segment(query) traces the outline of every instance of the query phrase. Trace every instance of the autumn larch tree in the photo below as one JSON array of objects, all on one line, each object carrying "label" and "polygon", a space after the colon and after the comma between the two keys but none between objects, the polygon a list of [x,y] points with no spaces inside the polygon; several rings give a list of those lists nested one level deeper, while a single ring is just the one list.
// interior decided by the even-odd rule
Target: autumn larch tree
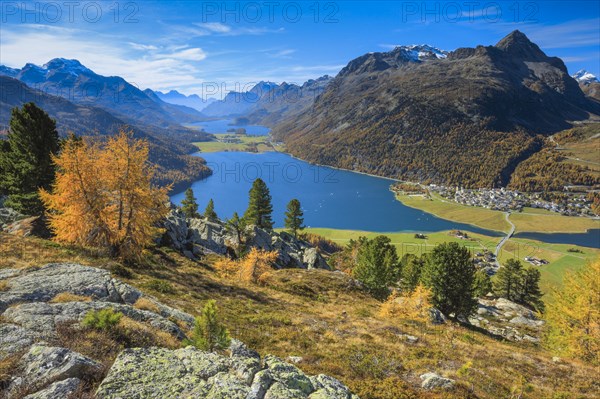
[{"label": "autumn larch tree", "polygon": [[272,210],[271,196],[268,188],[265,182],[258,177],[253,183],[251,190],[249,192],[249,205],[244,215],[245,220],[248,225],[255,225],[258,227],[268,229],[272,229],[273,225],[272,216]]},{"label": "autumn larch tree", "polygon": [[545,317],[547,324],[547,332],[545,338],[546,345],[560,355],[581,359],[594,365],[600,365],[600,259],[588,265],[578,272],[570,272],[565,275],[563,286],[559,289],[554,289],[551,294],[553,300],[548,302]]},{"label": "autumn larch tree", "polygon": [[161,230],[155,226],[157,222],[165,217],[168,212],[168,187],[158,188],[153,186],[151,181],[155,168],[148,163],[148,146],[145,141],[133,139],[129,132],[121,130],[117,136],[109,138],[103,147],[96,143],[67,140],[61,153],[53,159],[58,168],[55,182],[52,187],[52,191],[40,190],[41,199],[50,212],[49,224],[56,236],[56,240],[85,246],[107,248],[112,256],[131,260],[138,259],[142,251]]},{"label": "autumn larch tree", "polygon": [[60,145],[55,121],[49,117],[47,113],[33,103],[27,103],[20,109],[15,107],[12,111],[7,143],[3,144],[0,153],[0,192],[4,192],[8,197],[4,205],[26,214],[40,214],[43,210],[42,203],[39,197],[39,189],[49,189],[55,177],[55,167],[51,158],[59,152]]},{"label": "autumn larch tree", "polygon": [[285,227],[290,230],[296,238],[299,230],[303,230],[305,228],[304,224],[303,213],[299,199],[293,199],[287,204],[287,209],[285,215]]},{"label": "autumn larch tree", "polygon": [[200,216],[198,212],[198,205],[192,189],[188,188],[185,192],[185,197],[181,203],[181,209],[184,214],[187,218],[199,218]]}]

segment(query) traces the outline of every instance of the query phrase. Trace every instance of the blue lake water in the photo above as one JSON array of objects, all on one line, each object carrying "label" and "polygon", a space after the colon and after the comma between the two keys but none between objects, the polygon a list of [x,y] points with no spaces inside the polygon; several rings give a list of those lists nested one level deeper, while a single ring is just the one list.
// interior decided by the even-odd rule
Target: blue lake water
[{"label": "blue lake water", "polygon": [[[433,232],[454,229],[459,229],[498,237],[503,234],[470,225],[444,220],[427,213],[405,206],[395,199],[389,188],[392,180],[321,166],[316,166],[294,158],[286,154],[275,152],[255,153],[235,152],[200,153],[214,173],[210,178],[193,183],[192,188],[202,211],[210,199],[214,200],[216,213],[221,217],[229,218],[235,211],[242,215],[248,204],[248,193],[254,180],[259,176],[268,184],[273,200],[273,217],[276,227],[282,227],[286,204],[293,198],[299,199],[303,207],[305,224],[310,227],[321,227],[382,232],[412,231],[419,232]],[[179,204],[183,198],[183,192],[171,197],[174,203]]]},{"label": "blue lake water", "polygon": [[514,236],[517,238],[522,238],[531,239],[543,242],[549,243],[568,244],[577,245],[594,248],[600,248],[600,229],[592,229],[585,233],[538,233],[528,232],[518,233]]},{"label": "blue lake water", "polygon": [[228,120],[219,120],[199,122],[190,124],[190,125],[198,127],[205,130],[208,133],[215,134],[228,133],[227,130],[232,129],[242,128],[246,129],[246,133],[249,135],[267,135],[270,130],[268,127],[256,125],[233,125],[233,120],[226,119]]}]

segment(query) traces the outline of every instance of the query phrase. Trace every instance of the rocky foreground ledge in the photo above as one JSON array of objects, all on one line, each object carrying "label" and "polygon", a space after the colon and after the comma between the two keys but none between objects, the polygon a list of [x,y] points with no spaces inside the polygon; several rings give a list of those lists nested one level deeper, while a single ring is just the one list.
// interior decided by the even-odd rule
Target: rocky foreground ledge
[{"label": "rocky foreground ledge", "polygon": [[[97,360],[57,345],[57,329],[63,323],[80,323],[89,311],[111,308],[138,322],[165,333],[180,341],[184,339],[195,320],[191,315],[169,307],[131,286],[113,278],[107,270],[67,263],[54,263],[37,268],[23,269],[0,269],[0,361],[17,356],[18,361],[6,386],[1,386],[0,398],[63,399],[82,388],[83,381],[91,375],[104,375],[102,364]],[[169,398],[256,399],[358,399],[339,381],[326,375],[308,376],[295,366],[270,355],[263,358],[239,341],[232,340],[229,356],[201,351],[192,347],[172,350],[158,347],[125,349],[117,357],[98,387],[96,397],[102,399]],[[88,298],[84,301],[73,300],[56,303],[51,300],[61,293]],[[133,306],[141,297],[153,304],[153,311],[140,309]]]}]

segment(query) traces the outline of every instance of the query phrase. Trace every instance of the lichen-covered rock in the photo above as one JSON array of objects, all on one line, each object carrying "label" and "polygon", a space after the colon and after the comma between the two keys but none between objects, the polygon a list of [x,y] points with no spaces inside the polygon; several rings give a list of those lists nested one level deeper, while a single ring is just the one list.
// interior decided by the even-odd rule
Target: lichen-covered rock
[{"label": "lichen-covered rock", "polygon": [[307,395],[314,391],[315,389],[310,379],[295,366],[284,362],[280,359],[271,355],[265,357],[264,362],[271,373],[273,379],[283,384],[286,388],[298,391],[303,394]]},{"label": "lichen-covered rock", "polygon": [[420,376],[422,382],[421,387],[427,390],[440,389],[452,389],[455,384],[454,380],[442,377],[435,373],[427,373]]},{"label": "lichen-covered rock", "polygon": [[69,397],[73,393],[77,390],[81,383],[81,380],[77,378],[68,378],[68,379],[56,382],[52,384],[47,388],[33,394],[28,395],[23,399],[64,399]]},{"label": "lichen-covered rock", "polygon": [[78,302],[52,303],[37,302],[16,305],[6,310],[2,315],[6,320],[41,334],[44,337],[50,338],[55,336],[57,324],[61,323],[78,322],[82,321],[85,316],[88,312],[111,308],[134,320],[146,323],[158,329],[174,335],[174,336],[182,339],[186,336],[177,325],[171,321],[155,313],[149,311],[137,309],[130,305],[125,305],[106,302]]},{"label": "lichen-covered rock", "polygon": [[[231,346],[231,356],[227,357],[212,353],[201,351],[192,347],[175,350],[161,348],[127,349],[118,356],[105,379],[100,385],[96,393],[97,399],[138,398],[174,398],[243,399],[358,399],[341,383],[333,378],[321,375],[311,379],[296,367],[273,356],[267,356],[262,363],[257,353],[247,348],[240,342],[234,340]],[[257,371],[252,370],[251,374],[240,374],[239,364],[250,364],[257,367]]]},{"label": "lichen-covered rock", "polygon": [[23,376],[19,378],[11,385],[10,390],[15,390],[21,387],[25,387],[29,390],[42,388],[56,381],[64,380],[70,378],[81,378],[87,374],[92,374],[96,372],[100,369],[101,365],[94,360],[65,348],[45,346],[46,345],[34,345],[29,350],[21,359],[20,361],[24,368]]},{"label": "lichen-covered rock", "polygon": [[36,332],[18,325],[12,324],[0,324],[0,360],[12,355],[16,354],[28,348],[35,342],[41,338],[40,334]]}]

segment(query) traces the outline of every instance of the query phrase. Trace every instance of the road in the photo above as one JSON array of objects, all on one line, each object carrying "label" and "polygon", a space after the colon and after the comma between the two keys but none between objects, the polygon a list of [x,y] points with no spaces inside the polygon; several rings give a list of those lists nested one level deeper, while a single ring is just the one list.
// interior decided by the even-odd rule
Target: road
[{"label": "road", "polygon": [[496,261],[496,266],[500,268],[500,262],[499,264],[498,258],[500,251],[502,247],[513,235],[515,231],[515,225],[509,220],[510,212],[505,212],[505,217],[506,221],[510,224],[511,228],[510,230],[504,238],[500,241],[496,247],[495,253]]}]

